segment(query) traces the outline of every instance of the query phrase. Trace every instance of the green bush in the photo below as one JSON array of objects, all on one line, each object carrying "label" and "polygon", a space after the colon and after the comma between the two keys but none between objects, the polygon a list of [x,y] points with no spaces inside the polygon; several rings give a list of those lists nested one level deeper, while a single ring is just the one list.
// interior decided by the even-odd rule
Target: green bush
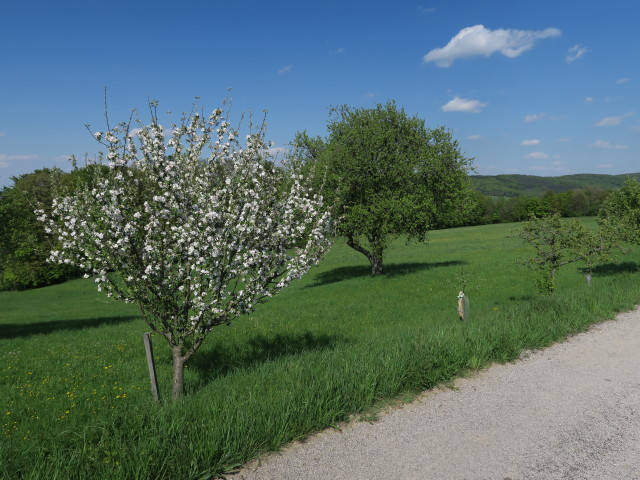
[{"label": "green bush", "polygon": [[0,190],[0,290],[21,290],[54,284],[78,276],[79,270],[63,265],[55,265],[46,263],[51,246],[43,226],[37,219],[33,209],[38,207],[49,209],[51,205],[55,184],[71,184],[76,178],[57,169],[44,169],[12,178],[14,184]]}]

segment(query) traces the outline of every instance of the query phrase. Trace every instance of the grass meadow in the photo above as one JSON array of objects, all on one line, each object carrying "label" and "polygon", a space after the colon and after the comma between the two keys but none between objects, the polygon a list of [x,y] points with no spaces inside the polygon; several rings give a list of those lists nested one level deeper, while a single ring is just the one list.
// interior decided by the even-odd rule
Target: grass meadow
[{"label": "grass meadow", "polygon": [[[503,224],[433,231],[426,246],[396,241],[386,256],[385,274],[372,279],[367,260],[338,240],[329,255],[304,278],[230,327],[218,327],[187,365],[185,376],[187,395],[181,402],[152,402],[142,336],[148,330],[134,306],[114,302],[97,292],[92,280],[78,280],[32,291],[0,293],[0,477],[10,479],[208,479],[240,465],[263,452],[273,450],[318,430],[358,416],[370,418],[375,409],[494,363],[515,360],[523,349],[538,349],[640,303],[640,250],[635,250],[596,270],[592,286],[587,286],[578,264],[562,269],[555,298],[538,297],[532,275],[514,262],[531,253],[515,238],[508,238],[518,224]],[[166,398],[170,391],[171,356],[163,338],[153,336],[161,392]],[[458,321],[456,296],[466,280],[471,306],[471,321]]]}]

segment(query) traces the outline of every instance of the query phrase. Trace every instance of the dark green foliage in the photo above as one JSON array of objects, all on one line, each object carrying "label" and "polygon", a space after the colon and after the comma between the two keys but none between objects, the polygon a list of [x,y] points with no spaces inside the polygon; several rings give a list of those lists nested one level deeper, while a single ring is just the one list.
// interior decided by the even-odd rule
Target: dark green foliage
[{"label": "dark green foliage", "polygon": [[372,109],[353,109],[347,106],[332,109],[328,126],[329,134],[326,140],[310,137],[304,132],[296,134],[293,144],[293,159],[311,168],[325,171],[325,176],[317,175],[325,181],[324,194],[334,211],[338,234],[345,237],[348,245],[368,258],[374,275],[382,273],[384,252],[393,238],[403,234],[410,240],[425,241],[428,230],[463,225],[468,222],[474,209],[472,190],[468,175],[472,162],[461,154],[457,143],[444,128],[430,130],[426,128],[422,119],[410,116],[390,102]]},{"label": "dark green foliage", "polygon": [[640,183],[636,180],[629,178],[622,188],[612,193],[604,203],[600,212],[600,221],[604,228],[610,232],[611,234],[624,241],[635,244],[640,244]]},{"label": "dark green foliage", "polygon": [[473,223],[480,224],[523,221],[532,217],[538,217],[558,214],[564,217],[572,217],[593,216],[597,215],[604,200],[610,192],[594,187],[557,193],[549,190],[538,196],[496,197],[487,196],[482,193],[477,193],[479,208],[476,213]]},{"label": "dark green foliage", "polygon": [[633,173],[625,175],[580,174],[551,177],[544,177],[528,175],[501,175],[491,176],[475,175],[471,177],[474,184],[479,191],[487,196],[508,197],[528,196],[537,197],[549,190],[558,193],[574,190],[583,190],[591,188],[602,190],[612,190],[622,187],[627,177],[640,179],[640,173]]},{"label": "dark green foliage", "polygon": [[71,177],[57,169],[42,169],[13,178],[13,186],[3,188],[0,194],[0,290],[17,290],[37,287],[56,283],[78,275],[79,271],[65,265],[56,265],[47,263],[50,247],[43,225],[38,221],[33,209],[40,208],[50,209],[55,187],[73,181]]}]

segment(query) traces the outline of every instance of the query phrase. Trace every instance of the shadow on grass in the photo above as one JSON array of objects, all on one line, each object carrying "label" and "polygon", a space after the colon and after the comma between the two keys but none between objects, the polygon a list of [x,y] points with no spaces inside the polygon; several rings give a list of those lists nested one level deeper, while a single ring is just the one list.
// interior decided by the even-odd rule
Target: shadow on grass
[{"label": "shadow on grass", "polygon": [[[634,262],[623,262],[619,263],[610,263],[599,265],[593,268],[592,272],[594,276],[611,276],[622,273],[633,273],[640,272],[640,265]],[[584,274],[589,273],[588,269],[582,268],[579,270]]]},{"label": "shadow on grass", "polygon": [[118,317],[104,317],[88,319],[64,320],[29,323],[19,324],[14,323],[4,324],[0,324],[0,339],[7,339],[30,336],[41,334],[50,334],[58,331],[71,330],[78,330],[88,328],[93,328],[108,325],[115,325],[131,321],[139,317],[131,316],[122,316]]},{"label": "shadow on grass", "polygon": [[[367,265],[359,265],[357,266],[350,266],[340,267],[318,274],[312,283],[306,286],[305,289],[338,282],[355,278],[371,276],[371,266]],[[385,265],[381,277],[386,277],[390,278],[411,273],[443,267],[467,265],[466,261],[457,261],[435,262],[424,262],[394,263]]]},{"label": "shadow on grass", "polygon": [[509,295],[508,300],[513,301],[531,301],[537,298],[539,298],[533,295],[522,295],[520,296],[510,296]]},{"label": "shadow on grass", "polygon": [[278,334],[274,336],[259,335],[244,342],[242,350],[229,348],[224,345],[217,345],[212,350],[196,353],[189,363],[189,367],[199,373],[202,382],[206,383],[231,371],[256,366],[282,357],[296,355],[304,352],[334,348],[337,344],[349,342],[346,338],[335,335],[315,334],[309,332],[297,334]]}]

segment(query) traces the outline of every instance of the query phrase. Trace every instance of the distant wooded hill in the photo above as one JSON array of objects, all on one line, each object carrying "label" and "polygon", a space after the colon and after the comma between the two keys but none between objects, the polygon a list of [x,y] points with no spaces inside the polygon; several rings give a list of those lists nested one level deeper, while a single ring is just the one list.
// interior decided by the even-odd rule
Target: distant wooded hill
[{"label": "distant wooded hill", "polygon": [[626,179],[630,177],[640,181],[640,172],[620,175],[592,174],[579,174],[551,177],[546,177],[527,175],[501,175],[491,176],[475,175],[471,177],[478,190],[485,195],[499,197],[539,196],[548,191],[559,193],[571,190],[594,188],[606,190],[612,190],[622,187]]}]

